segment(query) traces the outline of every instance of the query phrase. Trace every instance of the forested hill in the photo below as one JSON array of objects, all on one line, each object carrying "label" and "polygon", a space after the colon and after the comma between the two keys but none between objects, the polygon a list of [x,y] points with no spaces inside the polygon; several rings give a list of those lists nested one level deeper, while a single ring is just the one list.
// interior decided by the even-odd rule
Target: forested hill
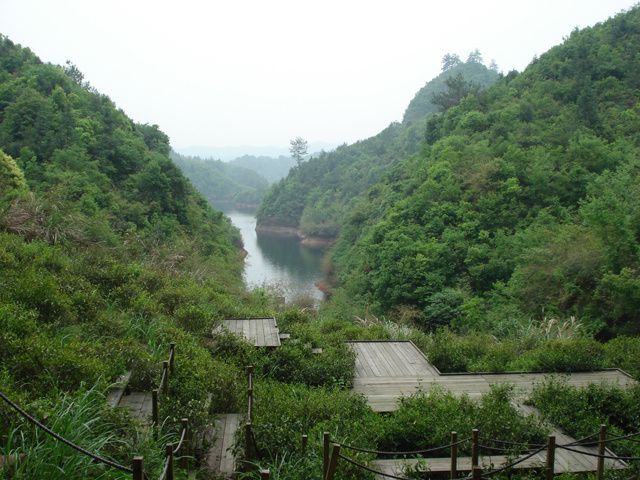
[{"label": "forested hill", "polygon": [[196,157],[185,156],[172,151],[170,156],[184,174],[207,199],[214,206],[234,205],[239,206],[258,206],[269,186],[268,181],[254,170],[240,166],[232,162],[224,162],[212,159],[203,159]]},{"label": "forested hill", "polygon": [[640,331],[640,117],[640,8],[635,8],[591,28],[572,32],[566,41],[533,61],[522,74],[511,73],[484,92],[465,98],[459,105],[427,121],[426,144],[419,154],[402,162],[360,199],[341,235],[334,258],[344,293],[379,312],[402,311],[429,328],[451,323],[463,330],[480,329],[503,333],[517,329],[533,318],[567,320],[571,317],[599,333]]},{"label": "forested hill", "polygon": [[272,187],[264,199],[257,216],[258,226],[283,226],[297,228],[307,235],[335,238],[352,208],[353,200],[379,180],[392,166],[408,156],[417,152],[424,138],[424,119],[434,112],[434,101],[439,95],[440,105],[446,106],[449,101],[458,101],[460,96],[492,83],[499,75],[481,64],[479,56],[472,55],[468,62],[453,62],[438,76],[421,89],[409,106],[403,123],[392,123],[384,130],[375,136],[351,145],[340,146],[334,151],[313,156],[310,160],[292,169],[287,177]]}]

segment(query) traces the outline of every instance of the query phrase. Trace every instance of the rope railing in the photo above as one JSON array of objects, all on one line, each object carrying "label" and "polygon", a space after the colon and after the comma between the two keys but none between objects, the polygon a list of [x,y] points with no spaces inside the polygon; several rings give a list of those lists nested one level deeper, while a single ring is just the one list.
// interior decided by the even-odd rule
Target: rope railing
[{"label": "rope railing", "polygon": [[[640,439],[634,438],[640,436],[640,432],[629,434],[605,438],[605,443],[613,442],[618,441],[628,441],[636,443],[640,443]],[[589,442],[583,442],[577,443],[577,441],[566,445],[568,445],[589,446],[594,446],[599,444],[599,441]],[[591,435],[589,438],[593,437],[595,435]]]},{"label": "rope railing", "polygon": [[397,480],[411,480],[406,477],[402,477],[390,474],[373,469],[350,458],[341,454],[337,454],[339,458],[355,466],[356,467],[377,475]]},{"label": "rope railing", "polygon": [[531,447],[535,448],[540,447],[545,445],[543,444],[532,443],[524,442],[518,442],[510,441],[495,439],[491,439],[492,442],[505,445],[517,446],[526,447]]},{"label": "rope railing", "polygon": [[482,474],[482,478],[486,478],[501,472],[511,469],[516,466],[531,458],[537,454],[545,450],[546,446],[542,446],[526,455],[517,459],[509,464]]},{"label": "rope railing", "polygon": [[[471,470],[470,477],[463,477],[458,480],[469,479],[478,480],[482,478],[488,478],[500,473],[510,470],[546,450],[546,456],[544,469],[546,480],[552,480],[555,470],[555,455],[556,449],[562,449],[579,454],[597,458],[596,472],[596,480],[602,480],[604,476],[605,460],[616,460],[620,462],[629,462],[640,461],[640,457],[630,456],[618,456],[606,453],[606,442],[633,440],[639,433],[635,433],[606,438],[607,429],[606,425],[601,425],[600,431],[577,440],[561,445],[556,444],[554,435],[549,435],[546,444],[517,442],[495,439],[491,439],[489,443],[500,444],[521,448],[526,447],[528,451],[520,454],[516,459],[507,464],[495,469],[482,473],[482,469],[479,465],[479,453],[480,449],[510,453],[514,450],[480,443],[477,429],[472,430],[472,437],[457,441],[457,432],[451,432],[451,443],[441,446],[428,449],[409,451],[385,451],[361,447],[338,442],[330,443],[330,437],[328,432],[324,432],[323,480],[333,480],[339,458],[357,467],[379,476],[399,480],[410,480],[404,477],[376,470],[341,453],[341,448],[358,452],[379,455],[419,455],[444,450],[451,448],[451,467],[449,471],[451,479],[457,480],[457,446],[465,442],[472,441]],[[588,446],[582,443],[597,436],[599,437],[598,441],[591,444],[598,447],[598,453],[578,448]],[[523,468],[538,468],[538,461]]]},{"label": "rope railing", "polygon": [[[336,456],[341,459],[344,460],[354,466],[360,468],[373,474],[392,479],[397,480],[411,480],[411,479],[380,471],[372,468],[366,465],[360,463],[351,458],[344,455],[340,453]],[[462,477],[458,477],[452,480],[468,480],[472,477],[469,475]]]},{"label": "rope railing", "polygon": [[369,453],[379,455],[399,455],[397,456],[406,455],[420,455],[443,450],[468,442],[471,438],[467,438],[441,446],[427,449],[410,451],[383,451],[364,448],[338,442],[334,442],[343,448],[364,453]]},{"label": "rope railing", "polygon": [[[0,390],[0,398],[25,419],[57,440],[89,458],[93,461],[108,466],[125,473],[132,474],[134,480],[150,480],[144,469],[144,458],[139,456],[133,456],[132,467],[126,466],[92,452],[60,435],[28,413]],[[184,418],[180,420],[182,425],[179,442],[176,447],[172,444],[167,444],[165,448],[167,453],[160,480],[174,480],[174,455],[183,449],[187,450],[188,419]],[[157,391],[167,392],[170,373],[174,370],[175,356],[175,344],[171,342],[168,360],[163,362],[163,371],[158,389],[153,391],[152,402],[152,409],[153,425],[157,425],[158,401]],[[181,455],[181,464],[184,469],[188,469],[188,455]]]},{"label": "rope railing", "polygon": [[0,391],[0,398],[24,418],[37,427],[64,444],[95,461],[111,467],[126,473],[133,473],[133,469],[120,464],[114,461],[93,453],[58,434],[43,424],[34,417],[28,413],[17,404],[7,397],[4,393]]},{"label": "rope railing", "polygon": [[558,448],[576,453],[582,454],[584,455],[598,458],[615,460],[627,462],[628,461],[640,461],[640,457],[619,456],[613,455],[601,454],[580,450],[572,448],[566,445],[557,445],[556,448]]}]

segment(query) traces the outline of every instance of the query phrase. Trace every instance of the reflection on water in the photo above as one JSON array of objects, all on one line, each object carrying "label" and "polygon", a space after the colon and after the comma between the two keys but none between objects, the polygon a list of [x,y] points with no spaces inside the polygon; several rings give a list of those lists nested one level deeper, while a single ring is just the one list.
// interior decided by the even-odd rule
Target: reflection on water
[{"label": "reflection on water", "polygon": [[322,249],[303,246],[296,237],[276,236],[255,232],[256,220],[254,212],[244,212],[236,210],[225,211],[235,226],[240,230],[244,243],[244,247],[248,254],[245,260],[245,270],[244,274],[247,285],[251,287],[267,285],[274,285],[280,290],[288,301],[300,295],[309,295],[320,301],[323,297],[323,293],[315,287],[314,283],[322,278],[321,266],[324,253]]}]

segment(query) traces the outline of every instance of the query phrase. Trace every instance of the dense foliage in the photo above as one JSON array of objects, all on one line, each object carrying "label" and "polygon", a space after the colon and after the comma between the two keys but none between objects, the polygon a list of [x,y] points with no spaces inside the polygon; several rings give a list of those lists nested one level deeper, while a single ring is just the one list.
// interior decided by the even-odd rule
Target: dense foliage
[{"label": "dense foliage", "polygon": [[429,330],[448,323],[461,331],[486,330],[505,336],[533,320],[556,319],[561,322],[573,317],[593,333],[636,333],[640,328],[638,301],[640,294],[638,163],[640,156],[640,107],[638,96],[640,84],[640,9],[636,8],[593,27],[573,32],[565,42],[538,58],[521,74],[511,73],[487,90],[465,97],[459,105],[428,119],[422,151],[402,162],[358,200],[344,227],[333,259],[348,296],[372,306],[375,313],[413,309],[415,322]]},{"label": "dense foliage", "polygon": [[[469,68],[493,77],[474,52],[465,64],[450,56],[438,89],[431,83],[415,97],[402,124],[394,124],[377,136],[300,165],[270,193],[273,203],[262,207],[263,220],[279,209],[278,220],[318,235],[342,234],[334,256],[343,285],[322,311],[276,305],[263,290],[247,292],[242,283],[238,233],[220,213],[213,210],[171,161],[168,139],[156,126],[135,124],[106,97],[95,92],[73,65],[62,68],[40,62],[30,51],[0,37],[0,389],[66,437],[128,466],[132,454],[144,454],[147,472],[155,479],[162,468],[164,444],[176,440],[177,418],[188,417],[196,439],[215,413],[246,412],[245,366],[255,366],[254,430],[259,449],[256,464],[280,480],[319,478],[322,463],[321,432],[328,431],[334,439],[372,449],[426,448],[447,443],[450,431],[480,428],[484,438],[542,443],[547,427],[517,411],[510,386],[497,386],[477,400],[428,387],[401,401],[398,410],[385,416],[371,412],[363,397],[350,393],[356,359],[346,340],[411,339],[442,372],[532,370],[571,372],[618,366],[640,376],[640,337],[621,335],[603,344],[591,334],[633,332],[638,326],[638,189],[640,12],[637,8],[604,24],[571,35],[566,43],[538,59],[521,75],[511,74],[483,93],[456,74]],[[0,460],[1,478],[130,478],[91,461],[39,432],[0,403]],[[537,388],[531,400],[547,418],[577,436],[593,433],[598,423],[608,423],[615,434],[638,431],[638,390],[597,386],[577,390],[552,380]],[[177,344],[176,368],[159,410],[164,424],[155,434],[119,409],[106,408],[105,391],[116,376],[132,369],[131,389],[146,391],[156,386],[170,341]],[[277,350],[261,350],[218,327],[220,318],[277,315],[280,329],[292,337]],[[365,479],[371,476],[342,462],[337,479]],[[452,101],[461,102],[438,115],[428,108]],[[619,452],[638,456],[637,443],[625,442]],[[371,454],[352,453],[358,461],[372,460]],[[301,435],[310,435],[306,453],[301,448]],[[237,438],[236,450],[242,450],[244,438]],[[379,314],[393,312],[394,322]]]},{"label": "dense foliage", "polygon": [[282,226],[298,228],[307,236],[336,237],[353,207],[353,199],[378,181],[391,167],[418,150],[423,137],[424,119],[438,110],[438,106],[432,102],[434,94],[441,93],[447,89],[446,79],[459,75],[479,87],[491,84],[498,78],[498,74],[475,61],[460,64],[445,71],[420,90],[407,109],[403,123],[393,123],[377,135],[351,145],[342,145],[334,151],[314,155],[312,159],[292,169],[287,177],[272,187],[264,199],[257,216],[258,224],[266,226]]},{"label": "dense foliage", "polygon": [[240,166],[234,162],[224,162],[212,159],[203,159],[181,155],[175,152],[171,152],[171,158],[202,195],[214,206],[237,205],[258,206],[268,188],[268,181],[252,169]]},{"label": "dense foliage", "polygon": [[229,164],[252,170],[266,179],[271,184],[276,182],[285,177],[291,168],[295,165],[295,161],[291,157],[282,155],[277,157],[273,156],[244,155],[230,161]]}]

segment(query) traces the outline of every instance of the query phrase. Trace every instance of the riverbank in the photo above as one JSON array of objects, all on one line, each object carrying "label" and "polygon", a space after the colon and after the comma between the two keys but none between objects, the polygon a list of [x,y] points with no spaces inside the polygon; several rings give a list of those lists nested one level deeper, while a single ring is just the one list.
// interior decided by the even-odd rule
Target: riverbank
[{"label": "riverbank", "polygon": [[290,227],[267,225],[256,225],[255,231],[259,233],[282,236],[295,237],[299,239],[301,244],[307,246],[311,247],[326,248],[331,246],[335,243],[336,239],[331,237],[323,237],[306,235],[299,228]]}]

